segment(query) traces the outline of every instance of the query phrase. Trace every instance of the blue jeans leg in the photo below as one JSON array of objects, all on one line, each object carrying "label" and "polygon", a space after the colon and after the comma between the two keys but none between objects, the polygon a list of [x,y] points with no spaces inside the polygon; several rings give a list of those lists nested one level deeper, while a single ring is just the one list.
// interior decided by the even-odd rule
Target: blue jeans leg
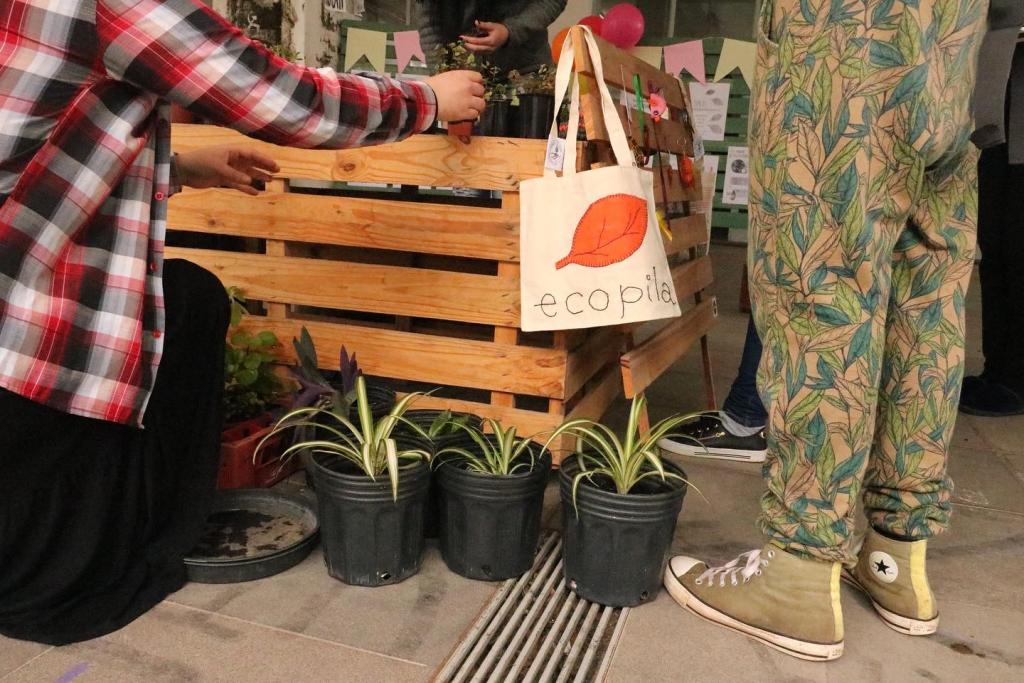
[{"label": "blue jeans leg", "polygon": [[752,318],[748,322],[746,339],[737,375],[722,408],[731,419],[746,427],[761,427],[767,423],[767,413],[759,396],[756,383],[756,376],[762,353],[762,345]]}]

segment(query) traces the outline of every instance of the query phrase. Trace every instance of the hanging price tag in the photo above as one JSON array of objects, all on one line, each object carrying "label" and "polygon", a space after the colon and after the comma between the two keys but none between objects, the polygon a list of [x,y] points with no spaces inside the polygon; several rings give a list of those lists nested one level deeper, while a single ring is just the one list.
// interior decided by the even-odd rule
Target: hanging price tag
[{"label": "hanging price tag", "polygon": [[704,157],[705,153],[703,138],[696,132],[693,139],[693,158],[698,159]]},{"label": "hanging price tag", "polygon": [[545,159],[545,168],[554,171],[559,172],[563,170],[565,149],[565,141],[559,137],[553,137],[548,139],[548,144]]}]

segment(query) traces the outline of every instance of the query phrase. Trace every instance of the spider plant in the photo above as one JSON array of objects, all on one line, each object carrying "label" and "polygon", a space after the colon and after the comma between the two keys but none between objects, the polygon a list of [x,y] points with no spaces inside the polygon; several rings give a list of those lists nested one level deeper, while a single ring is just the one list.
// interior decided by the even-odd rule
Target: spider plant
[{"label": "spider plant", "polygon": [[440,450],[435,457],[435,462],[442,462],[442,456],[453,456],[457,460],[461,460],[471,472],[496,476],[508,476],[522,469],[532,471],[536,461],[531,438],[516,437],[516,430],[514,426],[504,429],[499,421],[489,418],[485,423],[491,433],[487,434],[481,429],[466,423],[452,423],[467,434],[479,449],[478,453],[462,447],[450,447]]},{"label": "spider plant", "polygon": [[458,434],[462,428],[469,425],[469,415],[455,415],[449,410],[442,410],[435,418],[426,430],[427,436],[432,440],[442,437]]},{"label": "spider plant", "polygon": [[598,422],[584,418],[568,420],[556,429],[545,444],[545,449],[557,438],[563,436],[575,437],[577,441],[577,461],[580,471],[575,477],[573,483],[573,496],[574,504],[580,483],[585,479],[595,485],[595,477],[607,478],[613,483],[616,493],[626,495],[639,483],[648,478],[658,478],[663,482],[673,479],[689,484],[686,479],[664,467],[657,444],[663,438],[670,435],[681,425],[693,419],[695,415],[683,415],[666,418],[655,425],[646,433],[640,434],[640,420],[646,406],[646,399],[642,393],[633,399],[624,438],[620,439],[613,430]]},{"label": "spider plant", "polygon": [[430,461],[431,456],[427,451],[415,448],[400,448],[392,434],[397,425],[405,424],[420,436],[427,436],[423,429],[403,417],[413,402],[423,395],[418,393],[409,394],[395,404],[388,414],[375,421],[372,414],[364,377],[358,376],[355,382],[355,402],[358,414],[358,424],[352,422],[346,414],[327,408],[310,407],[294,410],[281,418],[270,433],[261,441],[256,453],[275,434],[295,428],[307,428],[309,434],[328,434],[330,438],[310,438],[297,440],[282,455],[283,461],[308,448],[312,454],[331,455],[353,464],[364,474],[374,481],[386,474],[390,481],[393,497],[397,500],[400,472],[403,462]]}]

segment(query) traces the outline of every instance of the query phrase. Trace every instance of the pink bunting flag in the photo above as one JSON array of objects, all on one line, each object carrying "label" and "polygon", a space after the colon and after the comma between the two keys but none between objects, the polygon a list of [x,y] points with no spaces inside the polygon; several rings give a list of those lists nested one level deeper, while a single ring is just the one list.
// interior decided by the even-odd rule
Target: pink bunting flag
[{"label": "pink bunting flag", "polygon": [[426,63],[426,57],[422,47],[419,32],[414,30],[394,33],[394,41],[396,53],[397,67],[397,73],[401,75],[410,62],[413,56],[417,57],[421,62]]},{"label": "pink bunting flag", "polygon": [[684,70],[693,76],[699,83],[704,84],[706,80],[705,61],[702,40],[697,40],[666,46],[664,49],[665,71],[673,75],[678,75]]}]

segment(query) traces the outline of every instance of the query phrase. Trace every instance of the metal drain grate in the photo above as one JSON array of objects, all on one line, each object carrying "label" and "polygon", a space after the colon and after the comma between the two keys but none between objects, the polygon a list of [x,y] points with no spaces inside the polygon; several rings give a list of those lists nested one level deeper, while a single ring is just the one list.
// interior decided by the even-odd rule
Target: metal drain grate
[{"label": "metal drain grate", "polygon": [[551,532],[543,537],[533,569],[522,577],[506,581],[485,607],[480,616],[453,652],[435,679],[435,683],[578,683],[603,680],[612,653],[624,626],[628,610],[601,606],[580,598],[564,586],[561,534]]}]

